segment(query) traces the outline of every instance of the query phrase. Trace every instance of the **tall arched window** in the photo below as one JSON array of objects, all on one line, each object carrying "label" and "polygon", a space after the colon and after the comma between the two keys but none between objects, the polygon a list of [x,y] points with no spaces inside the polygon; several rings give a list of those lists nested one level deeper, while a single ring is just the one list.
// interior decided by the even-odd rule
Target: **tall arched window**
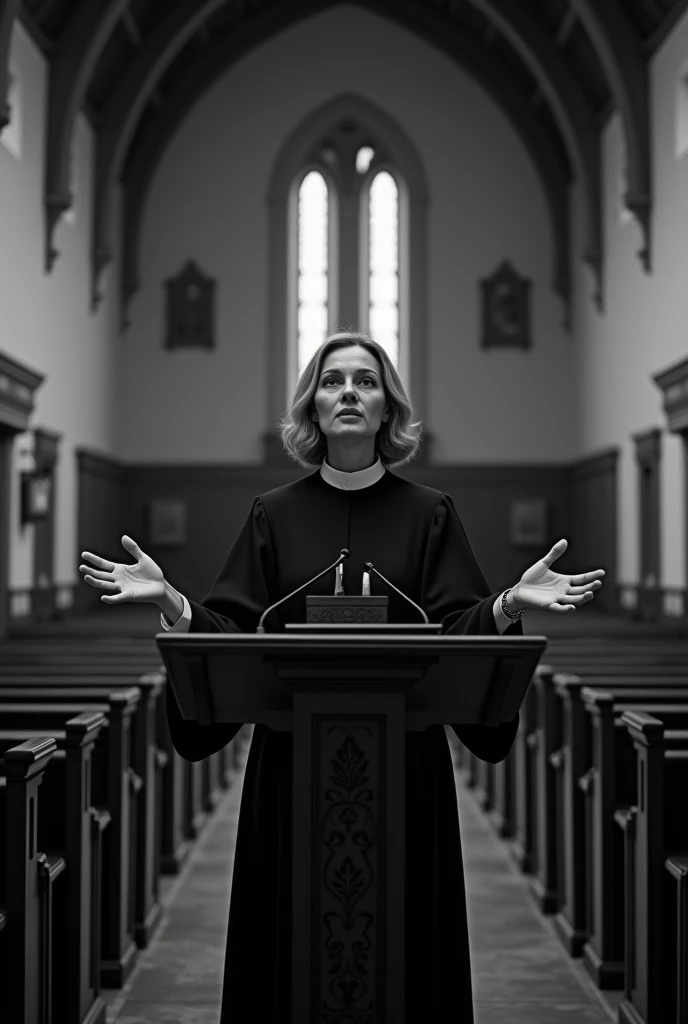
[{"label": "tall arched window", "polygon": [[368,331],[385,348],[413,397],[418,415],[423,416],[425,380],[425,224],[427,197],[424,172],[414,148],[399,126],[378,108],[357,96],[344,96],[331,101],[304,121],[285,143],[274,167],[269,196],[271,211],[271,372],[269,376],[269,422],[276,422],[283,413],[299,374],[329,331],[348,326]]},{"label": "tall arched window", "polygon": [[371,334],[385,349],[397,367],[399,363],[400,320],[399,313],[400,288],[399,283],[399,192],[396,181],[389,171],[384,170],[377,173],[370,183],[368,197],[368,265],[367,269],[368,283],[368,328]]},{"label": "tall arched window", "polygon": [[305,175],[299,189],[298,206],[298,238],[296,315],[298,375],[302,371],[328,331],[329,216],[328,187],[323,175],[313,169]]},{"label": "tall arched window", "polygon": [[[385,347],[398,370],[406,369],[401,333],[400,307],[406,302],[399,276],[400,208],[402,200],[396,179],[399,173],[385,148],[366,126],[349,117],[344,118],[323,136],[310,155],[309,163],[327,169],[331,189],[336,196],[336,209],[328,209],[328,186],[322,172],[310,169],[300,180],[296,231],[299,249],[297,278],[292,285],[298,290],[293,308],[297,319],[297,373],[301,372],[334,320],[366,330]],[[328,238],[330,231],[337,236],[337,278],[331,282],[339,316],[328,318],[327,299]]]}]

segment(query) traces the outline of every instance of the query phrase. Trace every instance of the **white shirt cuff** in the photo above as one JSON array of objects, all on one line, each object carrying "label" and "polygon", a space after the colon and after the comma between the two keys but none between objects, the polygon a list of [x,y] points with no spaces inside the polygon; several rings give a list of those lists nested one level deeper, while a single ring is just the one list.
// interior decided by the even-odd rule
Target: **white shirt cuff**
[{"label": "white shirt cuff", "polygon": [[500,635],[512,624],[512,620],[505,616],[501,608],[502,591],[497,597],[493,605],[493,612],[496,626]]},{"label": "white shirt cuff", "polygon": [[192,614],[190,606],[188,601],[184,595],[180,595],[183,601],[183,610],[178,620],[172,626],[162,611],[160,619],[163,630],[167,631],[182,632],[188,632],[190,628]]}]

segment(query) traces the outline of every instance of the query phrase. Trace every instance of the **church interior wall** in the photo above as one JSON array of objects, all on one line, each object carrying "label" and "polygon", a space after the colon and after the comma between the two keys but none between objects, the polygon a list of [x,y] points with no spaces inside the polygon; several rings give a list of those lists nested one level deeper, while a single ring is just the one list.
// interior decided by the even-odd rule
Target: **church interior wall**
[{"label": "church interior wall", "polygon": [[618,557],[620,583],[639,583],[638,475],[632,434],[655,427],[663,429],[660,471],[661,501],[661,585],[680,587],[686,586],[684,475],[681,437],[667,432],[661,392],[651,377],[685,356],[688,307],[685,270],[688,260],[688,153],[677,155],[677,124],[682,90],[688,90],[684,80],[688,70],[688,17],[682,18],[650,63],[653,203],[651,237],[651,272],[646,274],[637,255],[642,243],[640,228],[632,214],[623,207],[625,142],[619,114],[612,115],[602,133],[603,228],[604,246],[604,309],[598,313],[590,299],[592,287],[589,271],[576,259],[575,302],[575,329],[579,380],[580,440],[583,453],[610,445],[619,445]]},{"label": "church interior wall", "polygon": [[[279,149],[297,125],[315,109],[340,94],[352,91],[371,101],[401,123],[424,162],[430,195],[428,230],[428,337],[410,340],[427,348],[429,428],[434,436],[433,459],[441,463],[532,462],[568,460],[577,452],[576,398],[572,390],[560,391],[559,380],[572,378],[574,342],[562,327],[563,309],[550,287],[552,247],[544,197],[535,171],[513,127],[484,91],[446,56],[393,23],[358,8],[343,5],[294,25],[246,56],[203,97],[183,123],[161,162],[146,206],[141,245],[142,288],[131,305],[131,326],[122,341],[123,362],[129,376],[125,415],[119,420],[118,453],[126,462],[215,461],[254,463],[261,458],[260,435],[267,429],[265,396],[267,329],[268,210],[266,200],[270,172]],[[191,256],[217,281],[216,350],[167,352],[164,348],[164,284]],[[480,349],[480,282],[507,256],[532,282],[532,349]]]},{"label": "church interior wall", "polygon": [[[56,469],[56,507],[55,582],[74,582],[76,563],[77,478],[74,451],[81,444],[112,452],[114,444],[113,419],[120,402],[114,383],[117,356],[114,265],[105,271],[105,298],[97,312],[90,311],[91,183],[94,154],[94,132],[85,117],[78,116],[73,145],[74,207],[58,226],[54,238],[59,255],[50,274],[45,273],[43,190],[48,65],[46,59],[16,19],[10,51],[10,70],[18,80],[20,119],[13,128],[19,128],[19,149],[10,150],[0,137],[0,220],[4,244],[0,246],[0,293],[2,304],[2,350],[46,377],[37,391],[32,425],[60,433],[60,453]],[[19,476],[21,469],[32,469],[32,430],[18,437],[13,448],[10,554],[10,588],[29,587],[33,581],[33,524],[21,525],[19,509]]]},{"label": "church interior wall", "polygon": [[[632,434],[664,423],[660,393],[650,376],[685,354],[687,157],[676,157],[678,79],[688,65],[688,18],[679,23],[652,60],[653,179],[652,274],[645,274],[636,255],[642,240],[633,216],[622,209],[623,135],[618,115],[603,128],[604,244],[604,311],[593,308],[591,276],[578,257],[581,238],[573,238],[574,293],[573,333],[564,330],[562,303],[551,289],[552,241],[545,200],[537,174],[512,125],[476,83],[444,55],[402,28],[363,9],[341,6],[300,22],[253,51],[215,83],[180,126],[158,169],[144,214],[140,251],[141,289],[131,304],[129,330],[120,335],[117,260],[104,270],[100,308],[90,310],[91,193],[96,133],[80,114],[73,141],[75,207],[58,225],[54,239],[59,255],[51,274],[45,274],[43,196],[47,60],[17,21],[9,63],[21,84],[21,155],[11,153],[0,138],[0,215],[13,245],[0,247],[0,283],[4,316],[3,349],[46,377],[37,394],[33,424],[61,434],[56,487],[55,583],[77,585],[79,471],[75,452],[85,447],[122,467],[123,530],[147,543],[147,507],[152,497],[177,496],[190,504],[189,544],[159,557],[197,597],[211,584],[218,557],[245,518],[248,496],[266,489],[262,435],[268,427],[268,183],[275,157],[290,134],[313,110],[342,93],[354,92],[376,104],[401,124],[423,160],[429,187],[427,337],[413,340],[427,348],[428,429],[433,433],[432,468],[408,467],[407,474],[453,494],[489,583],[507,586],[529,557],[509,543],[509,498],[544,496],[551,505],[550,532],[572,540],[571,572],[583,554],[576,543],[576,503],[585,505],[585,544],[594,523],[593,492],[605,500],[618,469],[610,469],[597,489],[581,489],[562,470],[619,446],[617,559],[621,581],[638,582],[638,485]],[[164,349],[164,284],[191,256],[216,280],[216,347],[210,351]],[[480,281],[506,256],[532,281],[532,349],[483,349],[480,345]],[[661,516],[662,585],[685,586],[683,459],[680,439],[665,432],[662,439]],[[19,469],[31,467],[31,432],[14,445],[10,589],[32,586],[33,527],[19,525]],[[191,499],[197,479],[175,471],[186,466],[204,475],[204,500]],[[574,188],[574,231],[583,221]]]}]

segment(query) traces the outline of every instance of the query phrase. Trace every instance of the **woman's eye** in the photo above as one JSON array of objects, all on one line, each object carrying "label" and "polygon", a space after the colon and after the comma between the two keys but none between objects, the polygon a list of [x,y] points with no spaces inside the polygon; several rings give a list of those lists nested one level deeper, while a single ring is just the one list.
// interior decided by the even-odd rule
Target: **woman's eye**
[{"label": "woman's eye", "polygon": [[[324,387],[331,383],[338,383],[337,378],[329,378],[324,381]],[[361,379],[361,383],[368,381],[374,385],[375,385],[375,381],[371,378],[367,377]]]}]

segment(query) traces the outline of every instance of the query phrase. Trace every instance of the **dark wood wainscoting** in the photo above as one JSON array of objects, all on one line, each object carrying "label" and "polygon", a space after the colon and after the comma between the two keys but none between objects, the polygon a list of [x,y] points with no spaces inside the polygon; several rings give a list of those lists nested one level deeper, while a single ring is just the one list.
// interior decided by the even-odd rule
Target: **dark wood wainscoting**
[{"label": "dark wood wainscoting", "polygon": [[78,491],[77,506],[78,512],[76,564],[74,570],[78,577],[71,614],[80,614],[92,608],[101,606],[100,596],[96,590],[83,583],[77,565],[81,563],[81,552],[87,550],[107,558],[123,561],[126,554],[120,543],[121,533],[130,531],[121,525],[127,520],[123,516],[122,499],[125,471],[120,462],[108,455],[85,449],[76,449]]},{"label": "dark wood wainscoting", "polygon": [[[200,600],[207,594],[233,541],[245,519],[256,495],[289,482],[308,472],[287,461],[271,460],[266,465],[123,465],[113,457],[84,448],[78,451],[78,560],[83,549],[120,561],[129,558],[121,545],[121,534],[127,533],[160,564],[168,580],[181,591]],[[597,567],[606,568],[608,586],[601,590],[595,602],[599,608],[618,612],[616,545],[617,519],[616,477],[618,450],[612,448],[569,465],[431,465],[420,459],[394,472],[451,495],[475,554],[492,591],[517,583],[522,572],[562,537],[569,539],[569,549],[555,564],[561,572],[574,572]],[[544,500],[547,512],[543,543],[520,544],[511,534],[511,502],[519,500]],[[185,512],[182,542],[153,543],[150,505],[159,500],[180,502]],[[80,614],[101,604],[97,592],[83,584],[80,573],[74,587],[74,603],[68,610],[62,601],[62,615]]]},{"label": "dark wood wainscoting", "polygon": [[586,457],[571,465],[571,489],[573,501],[573,517],[575,524],[576,547],[575,570],[605,568],[607,586],[602,587],[595,599],[595,605],[602,609],[615,613],[618,609],[618,597],[615,586],[618,572],[617,551],[618,525],[617,492],[617,473],[619,449],[614,447]]},{"label": "dark wood wainscoting", "polygon": [[[172,586],[200,600],[207,594],[235,537],[247,515],[254,496],[295,479],[305,472],[297,467],[274,468],[262,466],[145,466],[129,466],[124,472],[122,532],[127,532],[160,564]],[[411,464],[394,472],[449,494],[453,499],[473,550],[490,587],[495,590],[516,583],[523,571],[563,536],[569,538],[570,548],[557,564],[563,572],[578,570],[589,563],[576,534],[570,467],[516,465],[432,466]],[[510,539],[510,501],[533,498],[545,499],[548,507],[548,525],[544,544],[516,547]],[[153,499],[181,500],[186,510],[186,542],[178,546],[157,546],[151,541],[149,513]]]}]

